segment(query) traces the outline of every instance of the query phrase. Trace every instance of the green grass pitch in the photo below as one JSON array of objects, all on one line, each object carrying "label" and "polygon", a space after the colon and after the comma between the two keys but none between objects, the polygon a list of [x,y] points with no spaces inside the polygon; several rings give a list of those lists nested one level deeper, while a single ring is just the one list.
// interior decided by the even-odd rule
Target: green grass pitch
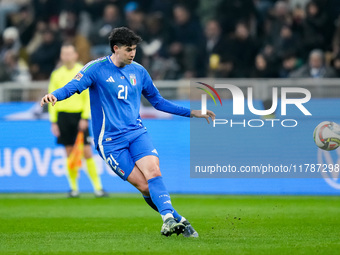
[{"label": "green grass pitch", "polygon": [[110,198],[95,199],[91,194],[83,194],[80,199],[66,199],[64,194],[0,194],[0,254],[190,254],[340,254],[340,197],[330,196],[214,196],[202,195],[172,195],[172,201],[176,209],[189,219],[200,235],[197,239],[178,236],[164,237],[160,235],[161,219],[159,215],[148,207],[140,195],[132,194],[112,194]]}]

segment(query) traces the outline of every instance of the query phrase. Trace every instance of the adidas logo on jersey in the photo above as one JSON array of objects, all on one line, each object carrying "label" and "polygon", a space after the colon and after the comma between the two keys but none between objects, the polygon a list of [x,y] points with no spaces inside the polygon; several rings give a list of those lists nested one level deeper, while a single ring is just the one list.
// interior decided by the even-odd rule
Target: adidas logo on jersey
[{"label": "adidas logo on jersey", "polygon": [[112,77],[111,75],[106,81],[107,82],[115,82],[113,78]]},{"label": "adidas logo on jersey", "polygon": [[152,152],[158,155],[158,153],[156,149],[152,150]]}]

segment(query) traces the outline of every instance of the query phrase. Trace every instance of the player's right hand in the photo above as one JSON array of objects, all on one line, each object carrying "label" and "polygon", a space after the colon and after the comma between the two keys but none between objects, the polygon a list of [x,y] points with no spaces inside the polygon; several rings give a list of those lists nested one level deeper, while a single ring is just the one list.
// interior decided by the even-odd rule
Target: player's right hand
[{"label": "player's right hand", "polygon": [[54,106],[57,101],[57,98],[52,94],[48,94],[46,95],[42,98],[40,103],[41,107],[46,103],[52,103],[52,106]]}]

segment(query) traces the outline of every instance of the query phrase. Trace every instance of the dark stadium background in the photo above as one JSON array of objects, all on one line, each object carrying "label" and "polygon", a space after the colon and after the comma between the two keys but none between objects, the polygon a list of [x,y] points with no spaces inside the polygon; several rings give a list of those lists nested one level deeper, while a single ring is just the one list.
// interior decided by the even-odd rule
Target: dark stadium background
[{"label": "dark stadium background", "polygon": [[[324,175],[314,173],[312,178],[284,176],[253,178],[246,175],[235,178],[194,175],[192,166],[199,162],[213,162],[221,160],[237,165],[248,164],[340,164],[339,150],[329,152],[320,150],[313,142],[313,130],[322,121],[340,122],[340,0],[174,0],[131,0],[0,0],[0,254],[100,254],[127,253],[132,254],[169,253],[225,254],[336,254],[339,249],[339,204],[340,184],[338,173]],[[90,182],[81,170],[79,182],[81,196],[79,200],[70,201],[66,196],[68,188],[64,167],[64,150],[59,147],[50,131],[47,110],[37,104],[46,93],[51,72],[60,65],[59,56],[61,45],[66,42],[73,43],[80,54],[79,61],[83,64],[110,53],[107,37],[112,28],[125,25],[143,37],[143,42],[138,46],[135,60],[146,67],[163,97],[183,106],[199,109],[202,90],[197,89],[199,80],[208,84],[235,84],[246,94],[248,86],[254,89],[254,105],[259,109],[269,109],[272,87],[299,87],[309,89],[313,98],[305,105],[313,116],[305,116],[295,107],[288,108],[288,116],[281,116],[279,108],[272,117],[279,119],[296,119],[300,125],[289,130],[281,127],[252,129],[239,127],[214,129],[203,120],[196,120],[173,116],[154,110],[146,100],[142,99],[141,116],[160,155],[160,167],[176,208],[188,215],[200,235],[199,242],[174,238],[162,239],[158,234],[160,221],[159,216],[149,210],[133,187],[122,181],[108,169],[97,154],[96,158],[104,188],[111,194],[110,198],[102,200],[93,198]],[[232,101],[229,93],[218,90],[222,97],[223,107],[208,99],[208,107],[217,113],[220,118],[231,118]],[[246,107],[245,119],[264,118],[250,114]],[[129,240],[136,238],[136,246],[131,246]],[[311,53],[316,54],[316,63],[311,61]]]}]

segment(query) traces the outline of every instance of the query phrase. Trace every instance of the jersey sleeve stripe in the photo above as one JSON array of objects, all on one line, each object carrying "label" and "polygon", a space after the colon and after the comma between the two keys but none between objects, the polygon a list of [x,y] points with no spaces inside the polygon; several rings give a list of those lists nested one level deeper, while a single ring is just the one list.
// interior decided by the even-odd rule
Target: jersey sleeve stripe
[{"label": "jersey sleeve stripe", "polygon": [[88,63],[82,68],[81,72],[85,73],[90,67],[97,63],[99,63],[107,61],[106,57],[102,58],[101,58],[91,61]]}]

